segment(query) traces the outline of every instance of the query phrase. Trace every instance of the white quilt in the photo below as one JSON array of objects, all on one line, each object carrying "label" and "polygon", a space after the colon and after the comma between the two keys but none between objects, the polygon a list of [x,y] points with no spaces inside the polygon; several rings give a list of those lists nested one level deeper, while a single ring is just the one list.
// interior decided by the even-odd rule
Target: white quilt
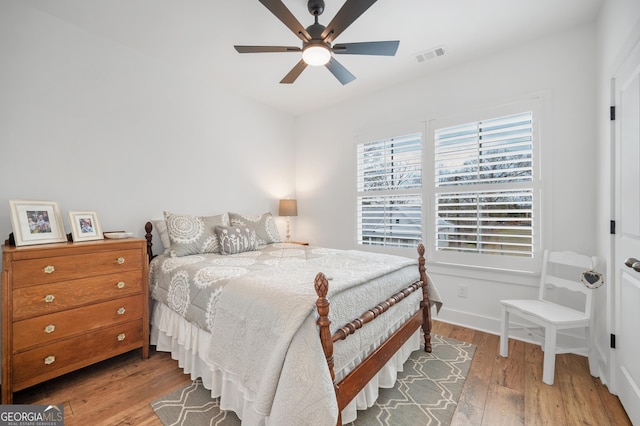
[{"label": "white quilt", "polygon": [[[314,278],[320,270],[329,278],[329,297],[331,304],[332,331],[419,278],[417,262],[407,258],[354,251],[332,250],[277,244],[262,254],[251,257],[256,261],[246,272],[224,280],[224,285],[212,285],[214,297],[209,295],[205,316],[212,343],[201,356],[209,364],[223,371],[227,380],[231,380],[258,414],[257,418],[268,418],[268,423],[277,425],[336,424],[337,410],[332,382],[326,365],[316,326]],[[400,318],[391,310],[345,341],[336,343],[334,355],[337,372],[359,358],[418,308],[419,295],[414,295],[415,302],[411,302],[411,312],[404,312]],[[153,273],[152,280],[155,295],[164,293],[157,288],[158,274]],[[185,279],[184,273],[175,272],[177,285]],[[163,303],[171,306],[171,297],[164,297]],[[170,287],[165,290],[167,295],[174,293]],[[233,256],[226,256],[226,260],[232,261]],[[197,298],[205,299],[198,291]],[[437,298],[431,287],[432,297]]]}]

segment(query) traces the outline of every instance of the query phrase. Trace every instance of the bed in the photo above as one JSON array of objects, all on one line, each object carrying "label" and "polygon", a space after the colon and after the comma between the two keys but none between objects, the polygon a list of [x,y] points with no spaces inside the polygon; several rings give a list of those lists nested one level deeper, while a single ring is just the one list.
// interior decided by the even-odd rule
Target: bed
[{"label": "bed", "polygon": [[[154,221],[158,232],[165,248],[162,254],[155,256],[152,249],[154,224],[148,222],[145,227],[150,264],[151,320],[151,343],[160,351],[170,351],[186,374],[201,379],[213,397],[220,397],[220,409],[234,411],[247,425],[321,425],[344,424],[355,420],[358,409],[365,409],[374,403],[380,387],[391,387],[408,356],[424,342],[424,349],[430,353],[431,306],[440,307],[439,297],[425,270],[424,246],[418,245],[418,260],[361,251],[348,251],[280,242],[271,214],[252,216],[227,213],[213,217],[197,217],[165,213],[165,221]],[[180,234],[194,234],[193,228],[199,229],[196,243]]]}]

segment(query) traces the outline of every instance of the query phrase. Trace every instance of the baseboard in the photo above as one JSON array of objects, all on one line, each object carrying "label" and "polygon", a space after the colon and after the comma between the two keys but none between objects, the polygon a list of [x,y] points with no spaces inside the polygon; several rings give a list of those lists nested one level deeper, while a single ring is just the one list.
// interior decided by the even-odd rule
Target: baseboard
[{"label": "baseboard", "polygon": [[438,314],[433,316],[433,319],[447,323],[457,325],[492,334],[499,335],[500,321],[494,318],[476,315],[466,312],[449,309],[443,307]]},{"label": "baseboard", "polygon": [[604,350],[609,350],[609,348],[604,348],[600,346],[596,346],[595,350],[597,357],[595,360],[591,360],[592,375],[595,377],[599,377],[601,382],[607,387],[610,393],[617,395],[616,389],[613,389],[612,383],[610,375],[610,368],[606,361],[610,358],[608,354],[604,353]]}]

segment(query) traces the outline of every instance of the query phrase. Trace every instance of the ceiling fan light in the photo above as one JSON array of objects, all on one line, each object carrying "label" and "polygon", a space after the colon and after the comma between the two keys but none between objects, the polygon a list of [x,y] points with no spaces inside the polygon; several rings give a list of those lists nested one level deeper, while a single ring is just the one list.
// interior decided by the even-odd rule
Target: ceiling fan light
[{"label": "ceiling fan light", "polygon": [[305,63],[312,66],[320,66],[324,65],[329,62],[331,56],[330,52],[328,48],[322,45],[310,45],[305,47],[302,54],[302,57]]}]

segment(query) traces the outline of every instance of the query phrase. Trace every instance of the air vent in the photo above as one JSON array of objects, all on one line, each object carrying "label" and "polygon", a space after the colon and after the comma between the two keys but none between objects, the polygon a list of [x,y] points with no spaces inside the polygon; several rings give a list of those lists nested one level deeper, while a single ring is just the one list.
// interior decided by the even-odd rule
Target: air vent
[{"label": "air vent", "polygon": [[444,46],[440,46],[420,53],[415,54],[416,60],[419,62],[423,62],[427,60],[442,56],[444,55],[445,51]]}]

